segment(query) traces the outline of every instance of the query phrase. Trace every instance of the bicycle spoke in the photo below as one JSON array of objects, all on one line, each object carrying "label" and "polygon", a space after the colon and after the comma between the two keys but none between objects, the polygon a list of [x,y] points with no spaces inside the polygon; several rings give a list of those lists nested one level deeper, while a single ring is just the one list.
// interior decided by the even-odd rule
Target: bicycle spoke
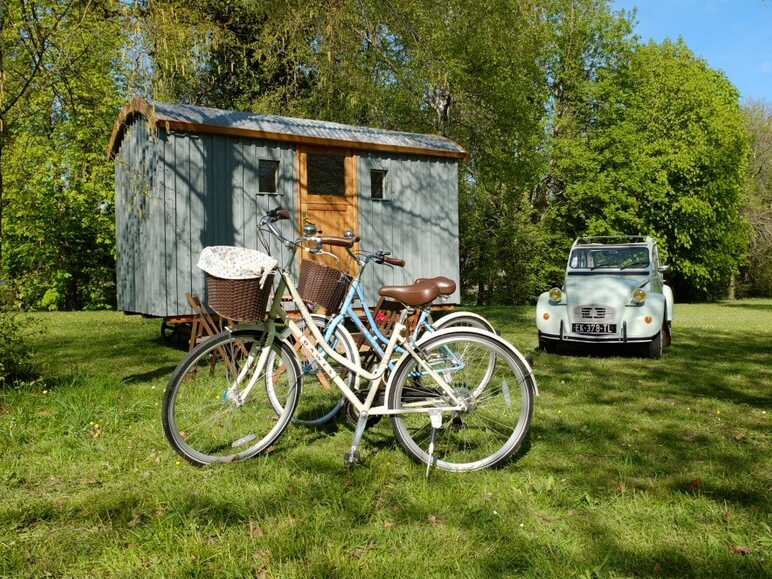
[{"label": "bicycle spoke", "polygon": [[[426,358],[435,369],[440,364],[447,365],[451,356],[461,364],[445,374],[445,379],[457,398],[465,401],[466,408],[451,412],[443,411],[441,427],[436,433],[434,451],[437,467],[452,470],[469,470],[489,466],[511,454],[521,442],[530,416],[528,390],[522,387],[523,373],[519,360],[505,348],[495,336],[466,333],[459,331],[428,339],[422,346]],[[392,382],[391,404],[396,408],[415,409],[425,407],[425,413],[431,412],[431,407],[449,406],[447,396],[424,376],[422,385],[409,378],[415,375],[417,363],[411,360],[399,368]],[[393,416],[395,434],[405,450],[423,462],[429,462],[428,444],[432,430],[424,413]],[[513,384],[512,389],[504,392],[506,384]]]},{"label": "bicycle spoke", "polygon": [[[290,347],[275,341],[268,359],[273,365],[270,369],[273,392],[286,411],[277,413],[268,399],[264,388],[253,387],[241,405],[235,403],[244,393],[256,371],[256,355],[262,348],[262,333],[257,333],[240,336],[238,332],[213,338],[208,346],[193,351],[185,371],[180,374],[171,385],[173,396],[169,405],[165,402],[165,431],[172,444],[188,459],[199,464],[245,458],[261,451],[284,430],[295,407],[299,374]],[[231,392],[235,381],[240,375],[243,386],[238,392]]]}]

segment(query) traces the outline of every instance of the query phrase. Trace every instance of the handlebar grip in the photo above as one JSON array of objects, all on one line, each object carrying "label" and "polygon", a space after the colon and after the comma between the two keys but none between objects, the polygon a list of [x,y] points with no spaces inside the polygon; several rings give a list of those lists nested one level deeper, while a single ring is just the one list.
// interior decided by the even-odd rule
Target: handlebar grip
[{"label": "handlebar grip", "polygon": [[275,211],[275,219],[278,220],[289,220],[290,218],[290,211],[286,208],[277,208]]},{"label": "handlebar grip", "polygon": [[386,256],[386,257],[383,258],[383,262],[387,264],[400,267],[404,267],[405,265],[405,260]]},{"label": "handlebar grip", "polygon": [[320,238],[321,243],[329,245],[334,246],[349,248],[353,247],[354,243],[358,242],[360,238],[357,236],[353,238],[329,237],[324,236]]}]

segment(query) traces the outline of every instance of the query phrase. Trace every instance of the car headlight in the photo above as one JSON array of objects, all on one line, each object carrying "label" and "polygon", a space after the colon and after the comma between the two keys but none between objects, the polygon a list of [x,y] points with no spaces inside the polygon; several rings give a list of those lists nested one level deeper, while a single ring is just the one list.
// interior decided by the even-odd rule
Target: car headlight
[{"label": "car headlight", "polygon": [[632,297],[633,301],[638,303],[642,303],[646,300],[647,292],[640,288],[638,288],[633,291]]},{"label": "car headlight", "polygon": [[562,291],[560,288],[554,287],[556,288],[552,288],[549,292],[549,297],[551,301],[559,302],[561,300],[562,296]]}]

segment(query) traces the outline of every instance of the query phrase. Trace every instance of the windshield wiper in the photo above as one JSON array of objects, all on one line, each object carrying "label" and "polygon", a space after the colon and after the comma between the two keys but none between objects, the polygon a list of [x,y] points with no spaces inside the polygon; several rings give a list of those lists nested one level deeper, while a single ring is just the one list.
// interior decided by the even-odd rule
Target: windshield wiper
[{"label": "windshield wiper", "polygon": [[620,265],[619,268],[621,270],[626,269],[632,267],[648,266],[650,262],[644,262],[640,261],[638,262],[634,262],[630,264],[624,265]]}]

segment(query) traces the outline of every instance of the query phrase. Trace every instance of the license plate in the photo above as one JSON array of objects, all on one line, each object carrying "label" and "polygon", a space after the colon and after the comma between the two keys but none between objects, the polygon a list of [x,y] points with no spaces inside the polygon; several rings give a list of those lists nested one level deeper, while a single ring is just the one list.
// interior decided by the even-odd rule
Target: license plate
[{"label": "license plate", "polygon": [[617,330],[616,324],[594,323],[572,323],[572,332],[580,334],[591,334],[595,335],[602,334],[615,334]]}]

